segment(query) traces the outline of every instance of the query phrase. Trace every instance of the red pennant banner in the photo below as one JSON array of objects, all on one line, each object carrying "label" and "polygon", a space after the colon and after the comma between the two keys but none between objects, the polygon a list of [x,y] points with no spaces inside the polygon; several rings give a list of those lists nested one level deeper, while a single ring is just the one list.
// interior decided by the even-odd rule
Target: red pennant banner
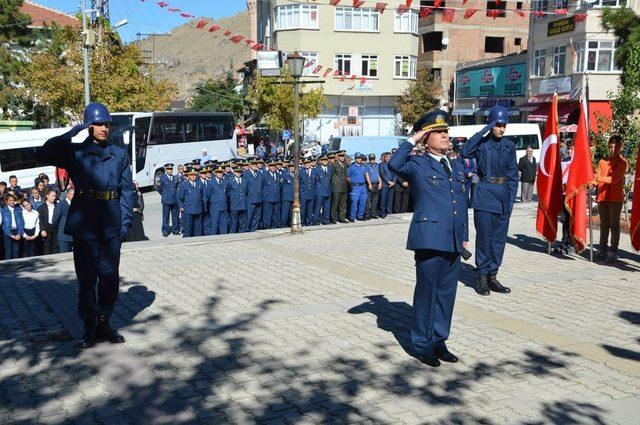
[{"label": "red pennant banner", "polygon": [[443,22],[452,23],[455,15],[456,11],[455,9],[445,9],[442,13],[442,20]]},{"label": "red pennant banner", "polygon": [[421,19],[427,18],[429,16],[433,13],[433,8],[429,7],[424,7],[420,9],[420,15],[419,15]]},{"label": "red pennant banner", "polygon": [[541,11],[535,11],[531,13],[538,18],[543,17],[545,14],[545,12]]},{"label": "red pennant banner", "polygon": [[406,7],[409,8],[411,7],[412,3],[413,0],[406,0]]},{"label": "red pennant banner", "polygon": [[400,15],[402,15],[404,13],[409,11],[409,9],[406,5],[400,4],[397,9],[397,13]]},{"label": "red pennant banner", "polygon": [[260,43],[255,43],[251,48],[251,49],[256,51],[263,50],[263,49],[265,46],[264,45]]},{"label": "red pennant banner", "polygon": [[327,68],[324,73],[323,76],[323,78],[325,78],[330,74],[333,69],[331,68]]},{"label": "red pennant banner", "polygon": [[560,8],[562,9],[556,9],[554,12],[554,14],[559,15],[567,15],[568,13],[568,9],[564,8]]},{"label": "red pennant banner", "polygon": [[502,2],[502,0],[495,0],[495,4],[496,6],[500,6],[500,5]]},{"label": "red pennant banner", "polygon": [[362,85],[366,84],[366,80],[367,81],[365,77],[361,77],[359,83],[361,85]]},{"label": "red pennant banner", "polygon": [[255,41],[250,39],[246,39],[245,41],[247,45],[250,45],[255,43]]},{"label": "red pennant banner", "polygon": [[466,5],[466,2],[467,4],[468,0],[463,0],[463,3],[461,4]]},{"label": "red pennant banner", "polygon": [[468,19],[472,17],[477,11],[477,9],[467,9],[464,14],[463,17],[463,19]]},{"label": "red pennant banner", "polygon": [[156,3],[158,4],[158,5],[163,8],[169,5],[168,4],[168,3],[161,1]]},{"label": "red pennant banner", "polygon": [[231,31],[227,30],[225,30],[223,34],[226,36],[227,36],[231,35]]},{"label": "red pennant banner", "polygon": [[187,13],[181,13],[180,16],[184,18],[191,18],[195,17],[194,15]]},{"label": "red pennant banner", "polygon": [[340,3],[341,0],[330,0],[330,4],[331,6],[335,6]]},{"label": "red pennant banner", "polygon": [[434,3],[434,7],[437,8],[441,7],[443,0],[435,0]]},{"label": "red pennant banner", "polygon": [[319,66],[316,66],[312,72],[313,74],[317,74],[321,71],[323,67],[321,65],[317,65]]},{"label": "red pennant banner", "polygon": [[237,44],[238,43],[244,39],[244,37],[240,35],[234,35],[234,36],[229,39],[232,41],[232,42]]},{"label": "red pennant banner", "polygon": [[168,11],[171,12],[181,12],[181,9],[175,8],[169,8]]},{"label": "red pennant banner", "polygon": [[375,7],[375,11],[376,11],[382,14],[383,13],[385,9],[388,4],[388,3],[377,2]]},{"label": "red pennant banner", "polygon": [[348,74],[347,75],[346,73],[342,75],[340,79],[341,82],[344,82],[345,81]]},{"label": "red pennant banner", "polygon": [[575,21],[578,22],[582,22],[586,20],[587,16],[587,14],[585,13],[576,13],[574,16]]},{"label": "red pennant banner", "polygon": [[333,76],[335,78],[340,77],[344,74],[339,70],[335,70]]},{"label": "red pennant banner", "polygon": [[196,27],[197,29],[201,29],[205,27],[208,23],[208,21],[204,20],[203,20],[199,22],[198,23]]},{"label": "red pennant banner", "polygon": [[487,10],[487,16],[491,17],[494,19],[495,19],[504,11],[497,9],[489,9],[491,10]]},{"label": "red pennant banner", "polygon": [[214,24],[209,28],[208,32],[213,32],[218,30],[222,27],[218,26],[220,25]]},{"label": "red pennant banner", "polygon": [[365,0],[353,0],[353,8],[358,8],[362,6],[365,2]]},{"label": "red pennant banner", "polygon": [[526,18],[526,16],[525,12],[517,10],[515,11],[514,11],[517,15],[524,18],[525,16]]}]

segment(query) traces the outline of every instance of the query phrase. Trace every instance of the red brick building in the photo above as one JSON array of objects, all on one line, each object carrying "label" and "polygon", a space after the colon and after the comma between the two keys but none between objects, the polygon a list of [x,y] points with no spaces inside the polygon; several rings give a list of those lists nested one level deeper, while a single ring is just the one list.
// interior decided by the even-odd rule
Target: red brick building
[{"label": "red brick building", "polygon": [[29,15],[31,18],[31,28],[42,28],[46,25],[56,24],[61,27],[69,26],[74,27],[81,27],[81,23],[75,16],[47,7],[38,4],[30,1],[25,0],[20,9],[21,13]]}]

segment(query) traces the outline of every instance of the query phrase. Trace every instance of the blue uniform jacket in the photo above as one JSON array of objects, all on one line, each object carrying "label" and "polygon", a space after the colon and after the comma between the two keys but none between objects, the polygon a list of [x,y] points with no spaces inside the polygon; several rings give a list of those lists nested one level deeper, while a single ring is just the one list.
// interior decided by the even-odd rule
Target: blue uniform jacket
[{"label": "blue uniform jacket", "polygon": [[[488,130],[486,128],[477,133],[461,146],[460,152],[463,158],[476,159],[477,165],[476,172],[481,180],[475,186],[471,207],[483,211],[502,214],[510,214],[512,210],[516,197],[519,177],[517,165],[515,144],[509,139],[503,137],[501,141],[494,142],[491,135],[483,136]],[[506,177],[507,181],[503,184],[494,184],[486,181],[491,177]]]},{"label": "blue uniform jacket", "polygon": [[252,172],[251,170],[247,170],[243,172],[242,177],[243,181],[246,185],[247,189],[247,201],[250,203],[259,203],[263,201],[262,196],[263,172],[257,170]]},{"label": "blue uniform jacket", "polygon": [[331,166],[326,166],[326,173],[320,164],[313,169],[312,174],[312,178],[314,182],[314,186],[316,195],[317,196],[327,197],[332,195],[331,178]]},{"label": "blue uniform jacket", "polygon": [[160,179],[160,183],[157,191],[161,194],[161,203],[164,204],[173,205],[177,203],[177,192],[178,186],[180,182],[178,177],[172,176],[171,181],[168,175],[163,174]]},{"label": "blue uniform jacket", "polygon": [[300,200],[314,200],[316,196],[315,190],[315,186],[313,178],[313,170],[310,177],[308,173],[308,170],[304,168],[300,170],[299,178],[299,182]]},{"label": "blue uniform jacket", "polygon": [[366,169],[364,165],[359,165],[354,161],[347,170],[347,176],[350,180],[352,184],[357,184],[366,183],[365,177]]},{"label": "blue uniform jacket", "polygon": [[241,183],[238,183],[235,176],[227,181],[226,189],[229,202],[229,207],[231,211],[243,211],[247,209],[247,191],[248,193],[247,181],[243,178],[241,179]]},{"label": "blue uniform jacket", "polygon": [[377,163],[373,165],[372,166],[369,162],[365,167],[366,168],[366,172],[369,176],[371,183],[379,183],[380,179],[379,171],[380,169],[379,165]]},{"label": "blue uniform jacket", "polygon": [[467,195],[465,186],[466,182],[461,161],[457,160],[451,161],[452,169],[451,179],[448,177],[442,165],[429,155],[417,156],[409,156],[414,146],[409,142],[405,142],[398,149],[389,162],[390,169],[409,182],[415,210],[408,234],[407,249],[411,250],[428,249],[447,252],[462,252],[463,242],[468,240]]},{"label": "blue uniform jacket", "polygon": [[228,204],[227,199],[226,189],[227,181],[224,180],[224,178],[219,181],[214,177],[209,181],[207,194],[205,194],[206,200],[209,204],[210,211],[227,211]]},{"label": "blue uniform jacket", "polygon": [[294,175],[287,170],[283,170],[282,173],[281,197],[282,201],[293,202],[294,194]]},{"label": "blue uniform jacket", "polygon": [[396,179],[396,177],[394,173],[389,169],[388,164],[389,163],[381,162],[379,165],[379,171],[380,177],[385,185],[387,185],[392,182],[395,183]]},{"label": "blue uniform jacket", "polygon": [[271,202],[273,203],[281,201],[281,179],[276,171],[275,173],[274,171],[275,179],[268,170],[263,176],[262,185],[262,198],[263,202]]},{"label": "blue uniform jacket", "polygon": [[177,199],[179,207],[184,209],[184,214],[201,214],[203,211],[203,206],[204,192],[202,184],[199,180],[195,180],[195,188],[190,180],[186,180],[181,182],[178,188]]},{"label": "blue uniform jacket", "polygon": [[63,199],[55,205],[53,215],[52,222],[57,228],[57,240],[65,242],[72,242],[73,240],[72,236],[65,233],[64,234],[64,230],[66,223],[70,206],[66,199]]},{"label": "blue uniform jacket", "polygon": [[[12,223],[11,212],[8,206],[6,206],[1,208],[0,212],[2,217],[2,229],[5,235],[12,235],[11,229]],[[17,234],[22,237],[24,233],[24,218],[22,212],[22,208],[16,204],[13,213],[15,218]]]},{"label": "blue uniform jacket", "polygon": [[[81,236],[86,239],[109,239],[123,235],[131,224],[135,192],[132,181],[131,167],[128,155],[124,149],[109,144],[104,147],[97,145],[90,136],[82,144],[72,143],[70,133],[49,139],[37,153],[37,158],[42,163],[66,169],[75,186],[75,195],[71,204],[64,232],[74,237]],[[95,199],[82,194],[92,191],[114,191],[120,196],[110,200]]]}]

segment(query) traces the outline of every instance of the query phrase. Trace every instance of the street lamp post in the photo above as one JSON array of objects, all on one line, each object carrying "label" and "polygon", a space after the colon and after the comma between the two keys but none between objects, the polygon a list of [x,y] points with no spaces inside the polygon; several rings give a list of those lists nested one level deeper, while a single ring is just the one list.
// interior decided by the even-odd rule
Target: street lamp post
[{"label": "street lamp post", "polygon": [[84,76],[84,87],[85,107],[90,103],[90,95],[89,72],[89,35],[87,27],[86,6],[86,0],[82,0],[81,7],[82,16],[83,38],[84,36],[83,45],[83,54]]},{"label": "street lamp post", "polygon": [[291,233],[296,234],[302,232],[301,224],[300,205],[300,175],[299,160],[300,156],[299,121],[299,109],[300,85],[299,80],[303,72],[305,62],[305,58],[296,52],[287,56],[289,70],[294,80],[294,124],[293,135],[294,139],[293,150],[294,172],[294,196],[292,210]]}]

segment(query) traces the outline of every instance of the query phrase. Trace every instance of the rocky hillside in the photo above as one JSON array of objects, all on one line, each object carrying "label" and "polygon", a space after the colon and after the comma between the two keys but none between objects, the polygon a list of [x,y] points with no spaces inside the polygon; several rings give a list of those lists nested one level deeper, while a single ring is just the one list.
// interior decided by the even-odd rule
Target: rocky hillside
[{"label": "rocky hillside", "polygon": [[[192,94],[191,90],[196,83],[201,80],[222,76],[231,68],[235,70],[243,63],[250,59],[250,52],[245,43],[233,44],[228,38],[223,36],[222,31],[210,33],[205,30],[196,30],[198,19],[176,28],[172,30],[170,36],[156,36],[154,40],[148,38],[141,41],[141,49],[146,60],[152,63],[152,50],[155,48],[156,76],[166,78],[176,83],[181,99],[188,99]],[[249,36],[249,11],[244,11],[233,16],[215,21],[221,27],[245,36]]]}]

